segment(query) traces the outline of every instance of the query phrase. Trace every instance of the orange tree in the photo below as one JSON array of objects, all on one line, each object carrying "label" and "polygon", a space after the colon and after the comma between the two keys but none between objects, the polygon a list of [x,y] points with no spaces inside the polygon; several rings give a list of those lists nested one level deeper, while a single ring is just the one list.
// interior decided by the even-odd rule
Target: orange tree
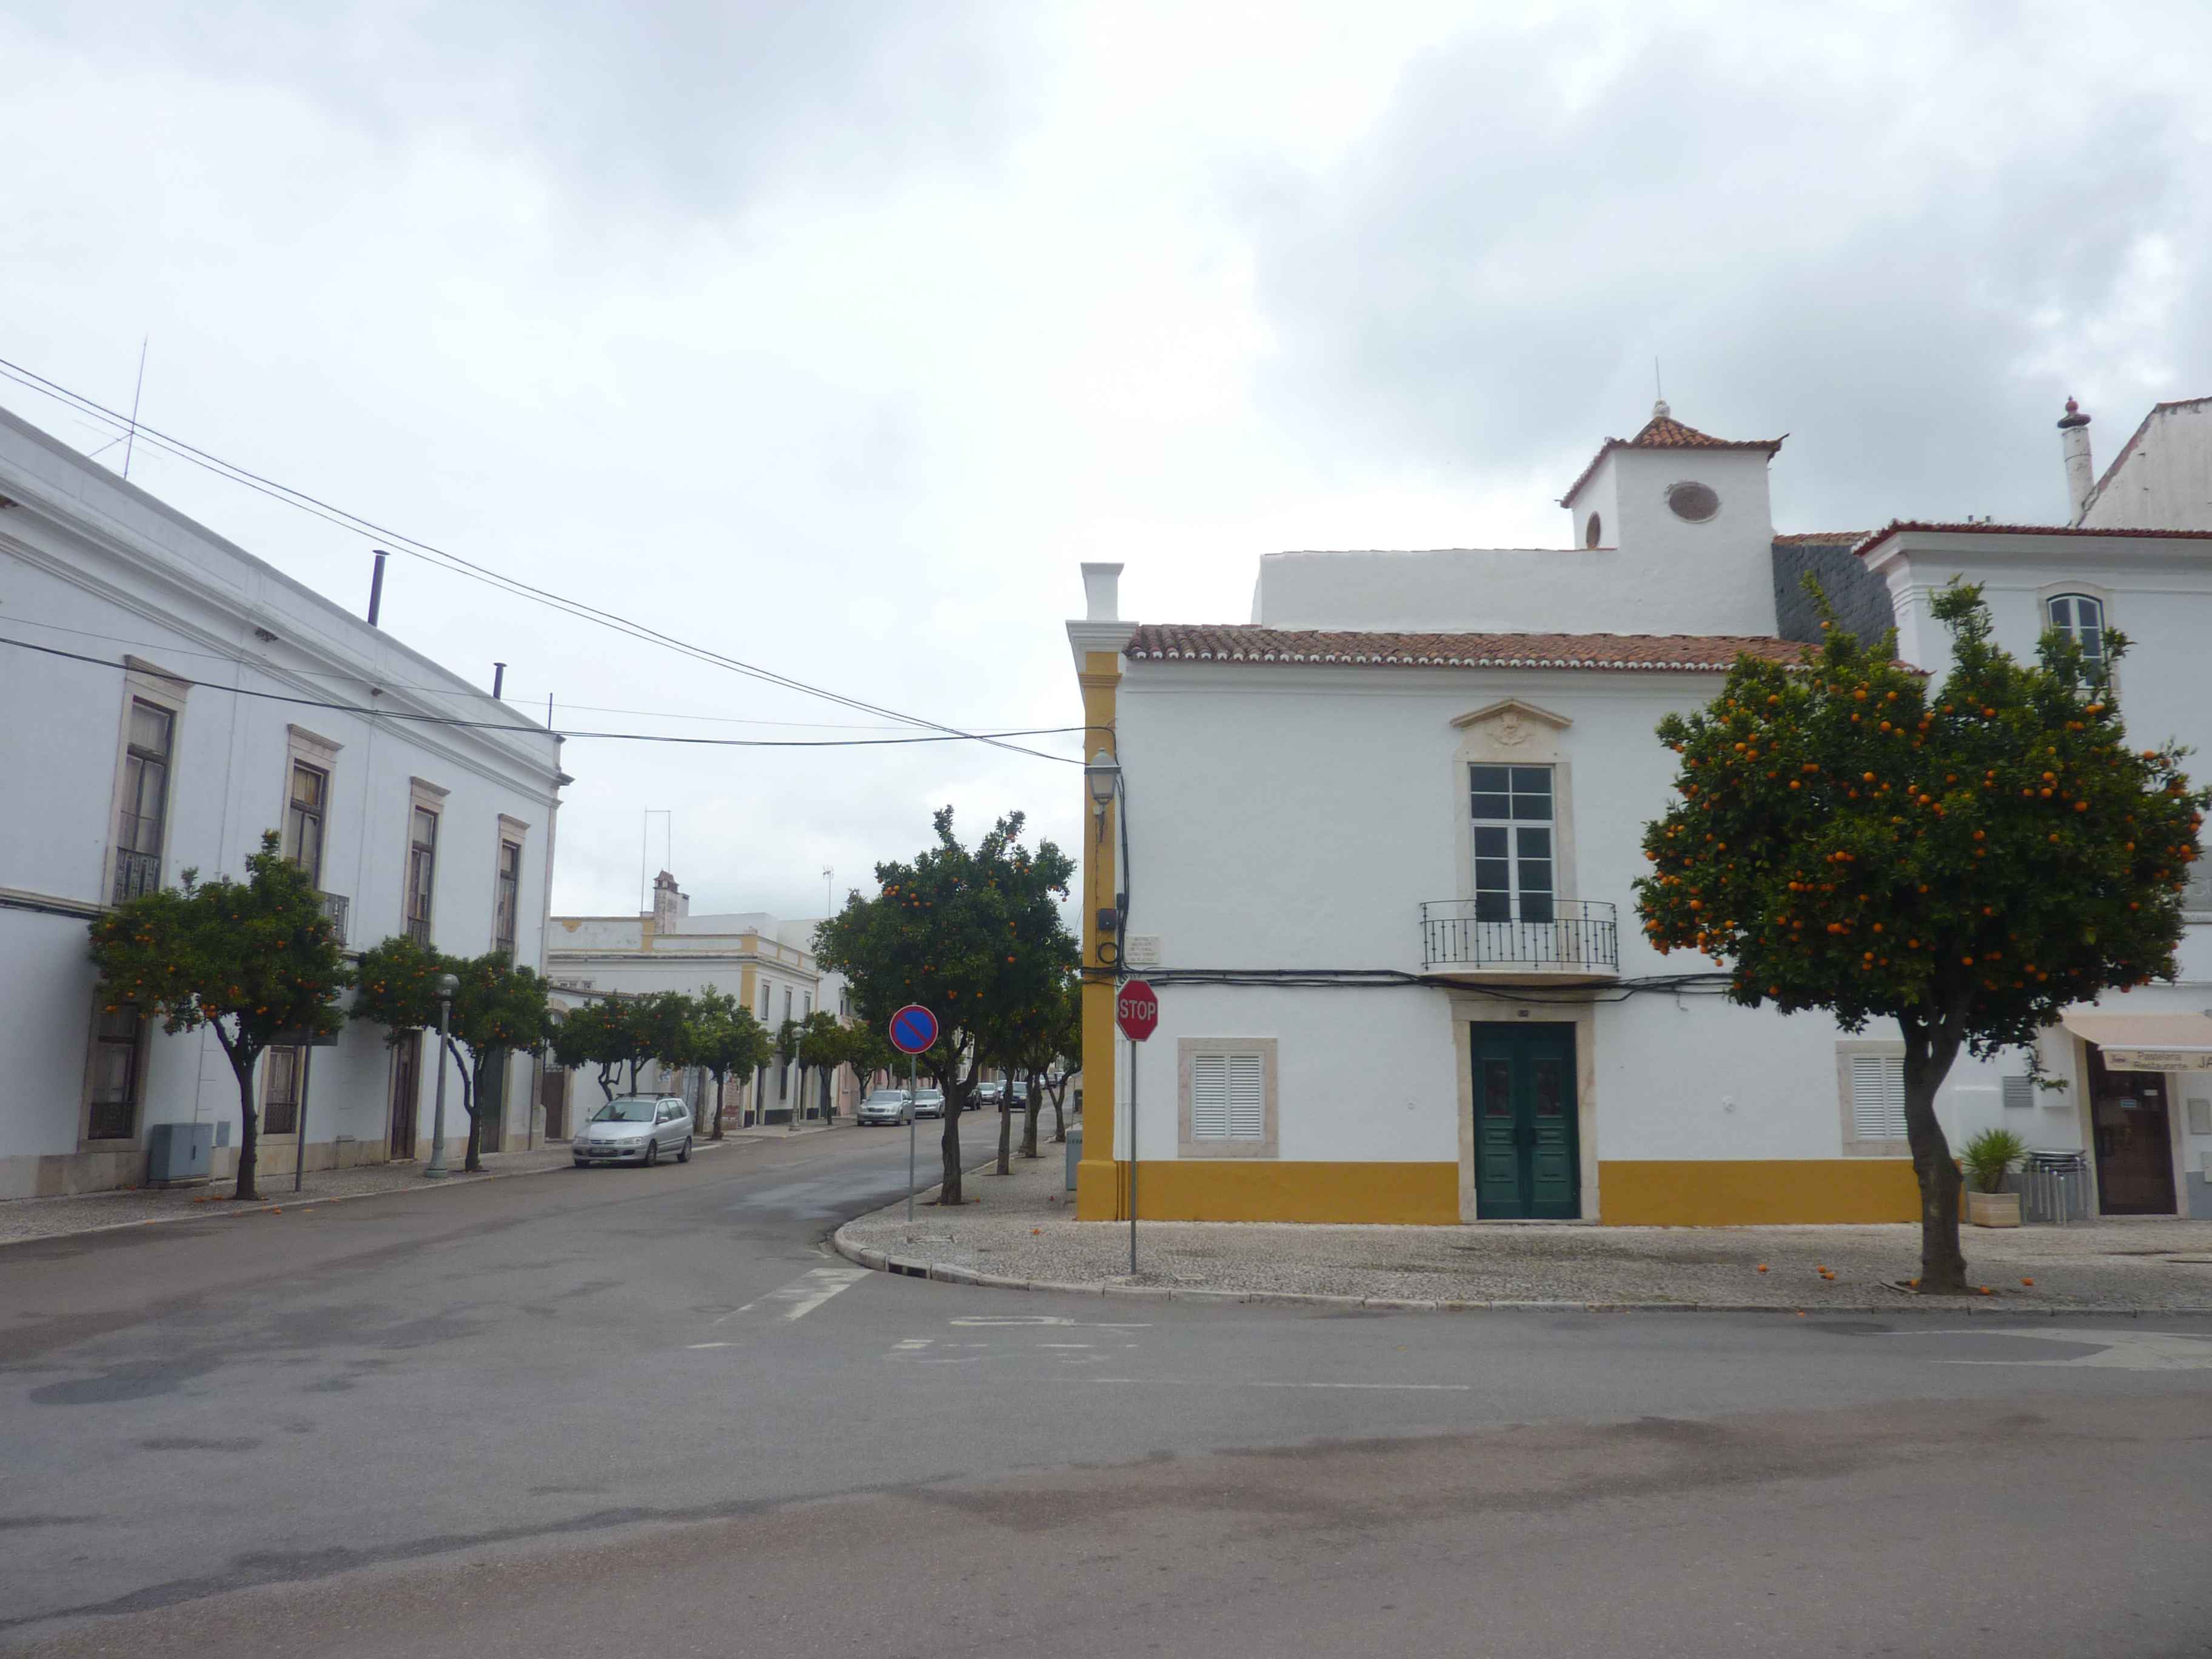
[{"label": "orange tree", "polygon": [[206,1026],[213,1030],[234,1073],[243,1118],[234,1197],[255,1200],[259,1127],[252,1078],[264,1049],[295,1032],[328,1037],[340,1028],[337,994],[351,979],[343,952],[307,874],[279,853],[276,831],[268,831],[247,860],[244,883],[222,876],[202,884],[195,869],[183,871],[181,888],[145,895],[105,913],[90,924],[91,953],[100,975],[100,994],[111,1010],[131,1004],[160,1018],[169,1034]]},{"label": "orange tree", "polygon": [[1074,861],[1047,840],[1032,851],[1019,843],[1025,817],[1018,811],[1001,817],[971,851],[959,843],[948,806],[934,815],[937,842],[910,861],[890,861],[875,866],[881,892],[872,901],[853,893],[842,912],[823,922],[817,933],[817,962],[848,976],[859,1018],[882,1029],[897,1008],[911,1001],[932,1009],[940,1023],[940,1040],[921,1063],[941,1084],[946,1098],[942,1135],[943,1204],[963,1203],[960,1120],[982,1066],[1013,1058],[1024,1022],[1076,966],[1077,949],[1058,913],[1075,871]]},{"label": "orange tree", "polygon": [[1744,1006],[1826,1011],[1850,1032],[1877,1018],[1896,1019],[1904,1037],[1905,1122],[1921,1194],[1923,1291],[1962,1291],[1966,1280],[1958,1231],[1960,1176],[1934,1112],[1934,1097],[1962,1048],[1981,1058],[2032,1041],[2069,1006],[2173,974],[2182,892],[2208,798],[2182,775],[2178,748],[2129,749],[2109,673],[2126,641],[2108,633],[2105,662],[2089,664],[2063,635],[2046,635],[2032,665],[1996,647],[1978,588],[1953,584],[1933,605],[1953,639],[1954,667],[1941,688],[1892,659],[1893,635],[1871,651],[1839,629],[1796,666],[1740,659],[1718,698],[1702,712],[1664,719],[1658,734],[1681,757],[1678,804],[1645,831],[1650,872],[1636,884],[1645,932],[1660,951],[1695,950],[1730,968],[1729,997]]}]

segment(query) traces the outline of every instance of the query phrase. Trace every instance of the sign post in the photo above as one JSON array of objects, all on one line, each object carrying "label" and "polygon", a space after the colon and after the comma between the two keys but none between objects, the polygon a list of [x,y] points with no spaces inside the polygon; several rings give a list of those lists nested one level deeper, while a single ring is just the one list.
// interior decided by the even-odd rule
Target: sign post
[{"label": "sign post", "polygon": [[[1151,986],[1141,978],[1125,981],[1117,993],[1115,1009],[1117,1026],[1133,1046],[1146,1042],[1157,1028],[1159,1014],[1158,997]],[[1138,1271],[1137,1241],[1138,1191],[1138,1068],[1133,1046],[1129,1099],[1129,1186],[1130,1273],[1133,1279]]]},{"label": "sign post", "polygon": [[910,1224],[914,1219],[914,1197],[915,1186],[918,1125],[915,1109],[917,1057],[933,1045],[939,1035],[939,1024],[932,1012],[919,1005],[908,1005],[898,1010],[890,1019],[889,1035],[893,1046],[909,1057],[909,1085],[906,1099],[909,1131],[909,1175],[906,1218]]}]

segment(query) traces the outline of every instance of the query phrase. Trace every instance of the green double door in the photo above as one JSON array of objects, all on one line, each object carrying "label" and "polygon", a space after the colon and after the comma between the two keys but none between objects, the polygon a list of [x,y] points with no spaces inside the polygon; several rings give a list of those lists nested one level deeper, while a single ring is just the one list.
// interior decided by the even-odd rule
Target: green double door
[{"label": "green double door", "polygon": [[1470,1027],[1478,1215],[1485,1218],[1578,1218],[1580,1192],[1574,1027],[1566,1024],[1475,1024]]}]

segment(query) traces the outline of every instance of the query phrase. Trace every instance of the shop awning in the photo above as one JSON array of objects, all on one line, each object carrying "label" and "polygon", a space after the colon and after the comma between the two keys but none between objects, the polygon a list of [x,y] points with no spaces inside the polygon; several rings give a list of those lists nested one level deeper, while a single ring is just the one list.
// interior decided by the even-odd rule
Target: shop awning
[{"label": "shop awning", "polygon": [[2132,1071],[2212,1071],[2212,1013],[2125,1013],[2091,1011],[2064,1015],[2063,1024],[2071,1034],[2098,1045],[2107,1068]]}]

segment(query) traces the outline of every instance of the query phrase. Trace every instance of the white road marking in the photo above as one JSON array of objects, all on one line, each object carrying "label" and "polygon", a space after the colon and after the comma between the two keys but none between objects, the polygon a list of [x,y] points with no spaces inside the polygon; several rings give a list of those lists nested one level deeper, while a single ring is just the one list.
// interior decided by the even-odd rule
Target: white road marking
[{"label": "white road marking", "polygon": [[1411,1391],[1472,1391],[1472,1384],[1254,1381],[1167,1377],[1092,1377],[1092,1383],[1157,1383],[1184,1386],[1357,1390]]},{"label": "white road marking", "polygon": [[717,1318],[714,1324],[760,1308],[778,1307],[781,1319],[789,1322],[801,1318],[841,1291],[869,1275],[870,1270],[858,1267],[822,1268],[811,1269],[798,1279]]},{"label": "white road marking", "polygon": [[2071,1330],[2063,1328],[1972,1328],[1933,1331],[1896,1331],[1887,1334],[1894,1336],[1965,1335],[1998,1336],[2077,1345],[2100,1344],[2094,1353],[2049,1358],[1937,1358],[1934,1364],[2038,1367],[2103,1368],[2144,1371],[2212,1369],[2212,1338],[2172,1333],[2102,1330]]},{"label": "white road marking", "polygon": [[1042,1343],[1036,1346],[1044,1349],[1090,1349],[1093,1345],[1087,1343]]},{"label": "white road marking", "polygon": [[947,1322],[951,1326],[997,1328],[1073,1327],[1108,1330],[1151,1329],[1149,1322],[1079,1322],[1068,1317],[1043,1315],[957,1316]]},{"label": "white road marking", "polygon": [[894,1351],[915,1351],[927,1349],[932,1346],[933,1339],[909,1339],[902,1340],[894,1345]]},{"label": "white road marking", "polygon": [[687,1345],[691,1351],[726,1348],[735,1345],[726,1341],[712,1341]]}]

